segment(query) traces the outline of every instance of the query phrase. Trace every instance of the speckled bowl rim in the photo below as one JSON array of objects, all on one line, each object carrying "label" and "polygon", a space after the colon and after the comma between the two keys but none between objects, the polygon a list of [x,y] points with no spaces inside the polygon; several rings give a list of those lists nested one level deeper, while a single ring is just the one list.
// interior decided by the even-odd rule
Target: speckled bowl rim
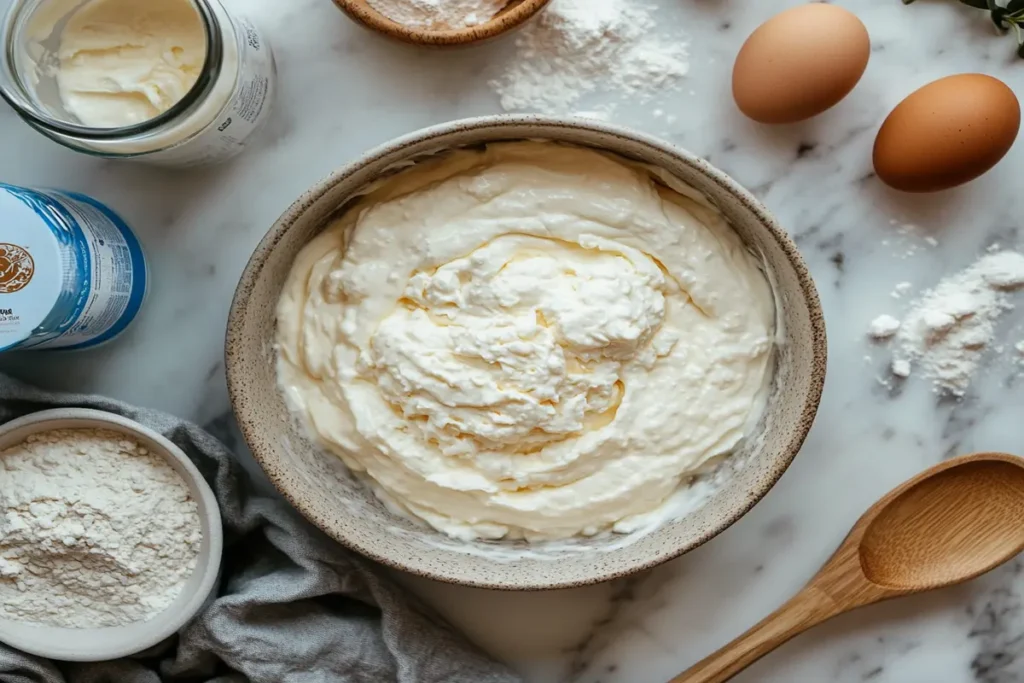
[{"label": "speckled bowl rim", "polygon": [[[242,273],[229,313],[225,347],[225,364],[229,396],[243,436],[255,458],[277,490],[308,520],[329,536],[349,548],[388,567],[441,582],[478,588],[515,591],[553,590],[586,586],[632,575],[657,566],[702,546],[748,513],[777,483],[801,449],[815,419],[824,387],[827,364],[827,341],[824,316],[817,290],[807,266],[796,244],[768,210],[747,190],[729,176],[706,161],[666,141],[618,125],[578,118],[567,118],[536,115],[494,115],[458,120],[421,129],[373,148],[355,161],[322,179],[290,206],[259,243]],[[560,129],[590,131],[645,145],[674,158],[710,180],[752,212],[777,243],[793,267],[809,316],[812,355],[809,385],[796,430],[782,457],[776,458],[763,479],[763,485],[750,491],[746,501],[719,525],[698,536],[693,541],[652,554],[643,562],[593,575],[584,580],[553,580],[541,583],[460,580],[407,565],[380,552],[373,546],[335,532],[305,501],[289,494],[273,464],[263,458],[253,411],[247,410],[248,400],[235,377],[237,371],[234,349],[243,347],[244,317],[252,292],[270,254],[296,221],[328,191],[364,167],[407,147],[460,132],[525,126],[543,126],[549,136]]]},{"label": "speckled bowl rim", "polygon": [[412,44],[438,47],[467,45],[489,39],[510,31],[524,23],[544,8],[551,0],[523,0],[517,5],[500,13],[491,19],[479,25],[460,29],[439,30],[428,30],[407,26],[391,20],[367,5],[365,0],[333,0],[334,4],[356,22],[368,28],[398,40]]},{"label": "speckled bowl rim", "polygon": [[[215,495],[197,467],[181,449],[161,434],[127,417],[97,409],[68,407],[36,411],[0,425],[0,439],[6,439],[11,433],[28,428],[32,434],[55,429],[105,429],[133,434],[159,446],[161,457],[181,467],[175,469],[195,496],[202,525],[204,540],[208,545],[209,553],[204,563],[197,566],[191,576],[201,575],[199,585],[182,603],[180,597],[164,610],[151,617],[147,623],[162,623],[161,628],[148,637],[131,636],[116,642],[103,649],[78,649],[65,643],[50,649],[35,646],[32,641],[23,641],[5,636],[4,643],[33,655],[69,662],[94,662],[128,657],[153,647],[176,633],[198,614],[215,588],[223,554],[223,528],[219,505]],[[71,426],[64,423],[69,421],[79,424]],[[132,623],[119,628],[130,629]]]}]

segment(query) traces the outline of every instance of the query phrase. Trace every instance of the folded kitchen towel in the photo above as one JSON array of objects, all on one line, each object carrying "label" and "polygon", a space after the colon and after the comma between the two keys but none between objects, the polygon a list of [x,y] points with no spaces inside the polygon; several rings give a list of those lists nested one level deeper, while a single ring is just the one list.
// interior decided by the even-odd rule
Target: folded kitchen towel
[{"label": "folded kitchen towel", "polygon": [[224,561],[216,594],[196,618],[171,639],[140,655],[112,662],[77,664],[51,661],[28,655],[0,644],[0,683],[154,683],[165,682],[246,683],[512,683],[520,679],[478,651],[431,611],[392,582],[378,566],[343,548],[306,522],[283,500],[260,495],[223,444],[197,426],[166,414],[99,397],[46,393],[0,374],[0,423],[43,409],[59,407],[87,407],[121,414],[162,433],[187,453],[209,482],[219,501],[225,529]]}]

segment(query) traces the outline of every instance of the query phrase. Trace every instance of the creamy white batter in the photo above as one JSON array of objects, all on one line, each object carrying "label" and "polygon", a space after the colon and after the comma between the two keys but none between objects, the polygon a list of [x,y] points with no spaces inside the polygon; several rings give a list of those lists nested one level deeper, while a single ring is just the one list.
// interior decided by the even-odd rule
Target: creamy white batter
[{"label": "creamy white batter", "polygon": [[278,307],[279,379],[290,404],[321,442],[355,471],[365,473],[384,502],[454,537],[547,539],[631,528],[631,520],[648,517],[697,471],[730,452],[759,418],[765,401],[773,342],[774,306],[770,287],[756,260],[716,210],[656,183],[646,169],[595,151],[546,143],[493,144],[485,150],[461,151],[421,163],[380,184],[303,249],[294,265]]},{"label": "creamy white batter", "polygon": [[186,0],[89,0],[72,12],[60,33],[55,74],[62,103],[81,123],[93,127],[119,127],[146,121],[169,109],[186,95],[198,79],[206,58],[206,36],[201,19],[192,4]]}]

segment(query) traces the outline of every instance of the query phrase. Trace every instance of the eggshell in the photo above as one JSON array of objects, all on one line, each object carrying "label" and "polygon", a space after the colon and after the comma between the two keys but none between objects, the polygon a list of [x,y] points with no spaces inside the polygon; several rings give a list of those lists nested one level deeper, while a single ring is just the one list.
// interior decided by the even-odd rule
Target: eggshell
[{"label": "eggshell", "polygon": [[913,92],[890,113],[877,133],[873,154],[874,167],[880,179],[894,188],[909,192],[931,192],[950,188],[972,180],[992,168],[1011,148],[1019,130],[1021,117],[1020,105],[1012,90],[1000,80],[981,74],[960,74],[939,79]]},{"label": "eggshell", "polygon": [[756,29],[742,46],[734,65],[732,82],[733,96],[741,111],[749,117],[763,123],[791,123],[817,115],[835,105],[853,89],[865,71],[870,55],[870,40],[864,24],[848,10],[828,4],[809,4],[790,9],[775,16]]}]

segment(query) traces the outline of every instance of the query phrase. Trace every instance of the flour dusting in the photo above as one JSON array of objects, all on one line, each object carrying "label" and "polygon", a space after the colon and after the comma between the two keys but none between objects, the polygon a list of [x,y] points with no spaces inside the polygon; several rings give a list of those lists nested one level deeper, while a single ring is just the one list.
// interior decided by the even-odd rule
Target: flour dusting
[{"label": "flour dusting", "polygon": [[905,377],[916,371],[933,381],[937,390],[960,396],[965,393],[980,362],[995,340],[996,325],[1001,316],[1013,308],[1009,294],[1024,286],[1024,255],[1014,251],[997,251],[985,255],[965,270],[946,278],[911,304],[909,311],[900,322],[890,316],[881,316],[873,321],[868,334],[877,339],[895,336],[894,358],[891,369],[895,376]]},{"label": "flour dusting", "polygon": [[[568,114],[584,95],[597,91],[612,92],[641,101],[648,100],[656,94],[675,87],[689,71],[687,44],[681,36],[658,36],[659,25],[652,13],[656,7],[632,0],[552,0],[548,7],[532,22],[524,27],[516,41],[517,53],[505,73],[491,83],[498,95],[505,110],[531,110],[549,114]],[[602,118],[610,115],[614,108],[610,107],[602,111]]]}]

